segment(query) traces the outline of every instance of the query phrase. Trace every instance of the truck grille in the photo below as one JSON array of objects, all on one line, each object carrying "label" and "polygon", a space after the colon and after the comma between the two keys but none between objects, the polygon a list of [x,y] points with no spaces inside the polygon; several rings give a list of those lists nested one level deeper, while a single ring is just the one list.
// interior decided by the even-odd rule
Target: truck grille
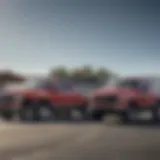
[{"label": "truck grille", "polygon": [[94,99],[95,103],[97,104],[101,103],[102,105],[102,103],[106,104],[111,103],[115,103],[117,100],[117,96],[113,95],[114,96],[96,96]]}]

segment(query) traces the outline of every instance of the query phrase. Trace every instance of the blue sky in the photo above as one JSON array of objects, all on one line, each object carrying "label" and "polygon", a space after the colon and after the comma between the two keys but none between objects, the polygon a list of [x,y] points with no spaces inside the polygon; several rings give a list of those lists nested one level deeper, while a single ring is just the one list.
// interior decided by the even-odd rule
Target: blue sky
[{"label": "blue sky", "polygon": [[155,0],[133,0],[135,1],[127,0],[118,1],[114,0],[96,0],[79,0],[75,1],[71,0],[0,0],[0,69],[11,68],[18,71],[28,73],[45,73],[52,67],[60,65],[71,67],[79,66],[85,64],[89,64],[96,67],[103,66],[123,75],[128,74],[145,74],[149,73],[160,74],[160,3]]}]

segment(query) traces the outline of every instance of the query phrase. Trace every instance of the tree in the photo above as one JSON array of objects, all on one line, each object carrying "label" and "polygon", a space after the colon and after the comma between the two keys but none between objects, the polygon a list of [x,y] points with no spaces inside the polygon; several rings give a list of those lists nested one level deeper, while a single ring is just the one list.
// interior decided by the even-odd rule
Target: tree
[{"label": "tree", "polygon": [[103,81],[104,79],[104,81],[108,79],[109,77],[110,75],[111,77],[111,73],[106,69],[102,67],[100,68],[98,68],[96,72],[96,77],[97,75],[98,79]]},{"label": "tree", "polygon": [[75,68],[70,71],[71,75],[71,77],[75,79],[79,79],[82,78],[83,75],[81,69],[79,68]]},{"label": "tree", "polygon": [[51,69],[50,74],[50,75],[60,77],[68,77],[69,75],[69,73],[67,69],[65,69],[67,68],[63,66],[59,66],[53,69]]},{"label": "tree", "polygon": [[94,72],[91,66],[87,65],[85,66],[81,66],[83,67],[76,68],[72,70],[72,77],[76,77],[80,79],[85,79],[86,80],[90,78],[91,77],[93,77],[91,76],[95,73]]},{"label": "tree", "polygon": [[50,75],[54,76],[63,77],[69,77],[75,80],[75,81],[88,82],[93,82],[97,83],[98,82],[102,82],[107,80],[111,74],[111,72],[106,69],[102,67],[99,68],[95,70],[92,66],[88,65],[84,65],[86,66],[76,67],[78,68],[73,68],[70,70],[63,66],[60,66],[53,69],[51,69]]}]

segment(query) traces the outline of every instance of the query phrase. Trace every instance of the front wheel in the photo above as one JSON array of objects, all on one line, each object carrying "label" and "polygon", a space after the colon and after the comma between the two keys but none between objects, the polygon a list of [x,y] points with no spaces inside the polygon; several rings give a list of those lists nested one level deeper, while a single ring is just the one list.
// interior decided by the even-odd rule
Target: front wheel
[{"label": "front wheel", "polygon": [[56,119],[56,117],[53,107],[51,105],[47,104],[43,103],[45,104],[41,103],[43,104],[40,103],[37,107],[36,115],[38,120],[41,121],[45,122],[52,121]]},{"label": "front wheel", "polygon": [[132,124],[136,122],[137,122],[137,116],[138,110],[135,108],[130,108],[126,109],[126,110],[121,112],[120,115],[120,122],[124,124]]},{"label": "front wheel", "polygon": [[160,103],[157,103],[153,109],[153,120],[155,123],[159,123],[160,121]]},{"label": "front wheel", "polygon": [[19,117],[20,121],[27,122],[37,121],[36,120],[36,118],[34,108],[32,105],[25,105],[21,107],[19,111]]},{"label": "front wheel", "polygon": [[55,116],[54,111],[52,106],[47,102],[40,102],[42,101],[36,103],[28,102],[26,103],[20,108],[19,113],[19,118],[21,121],[32,122],[46,121],[50,121],[55,119]]},{"label": "front wheel", "polygon": [[77,107],[71,109],[70,112],[70,119],[73,120],[79,120],[77,121],[81,120],[80,121],[84,120],[88,120],[88,114],[87,109],[88,105],[86,102],[81,105]]},{"label": "front wheel", "polygon": [[80,121],[84,120],[88,120],[88,117],[86,109],[81,109],[77,108],[79,109],[71,109],[71,114],[70,115],[72,120],[79,120],[77,121],[81,120]]},{"label": "front wheel", "polygon": [[10,111],[5,111],[1,113],[1,118],[6,121],[10,121],[13,120],[14,114]]},{"label": "front wheel", "polygon": [[93,121],[102,121],[104,116],[104,111],[94,111],[91,113],[91,117]]}]

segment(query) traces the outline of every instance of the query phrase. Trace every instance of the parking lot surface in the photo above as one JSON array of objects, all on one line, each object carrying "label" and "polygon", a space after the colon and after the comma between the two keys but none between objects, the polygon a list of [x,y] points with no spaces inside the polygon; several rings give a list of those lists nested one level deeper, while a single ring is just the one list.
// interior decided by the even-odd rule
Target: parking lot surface
[{"label": "parking lot surface", "polygon": [[160,159],[160,127],[156,126],[134,126],[110,125],[98,123],[85,122],[81,123],[70,123],[64,122],[45,124],[21,124],[16,122],[10,123],[3,123],[3,121],[0,125],[0,159],[3,160],[64,160],[82,160],[86,159],[99,160],[99,159],[104,160],[108,159],[109,160],[156,160]]}]

